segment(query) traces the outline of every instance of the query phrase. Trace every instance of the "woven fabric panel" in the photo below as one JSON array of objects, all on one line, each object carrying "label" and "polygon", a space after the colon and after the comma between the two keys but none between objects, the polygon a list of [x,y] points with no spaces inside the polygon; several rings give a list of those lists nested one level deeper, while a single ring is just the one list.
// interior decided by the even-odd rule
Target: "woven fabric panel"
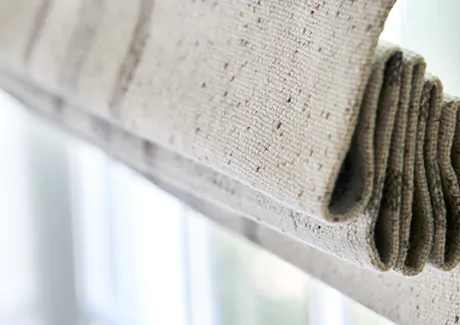
[{"label": "woven fabric panel", "polygon": [[[259,219],[253,219],[232,209],[228,209],[228,205],[209,201],[203,199],[202,185],[195,190],[183,185],[192,183],[191,178],[195,177],[195,184],[202,184],[206,178],[215,185],[214,190],[221,195],[252,195],[241,186],[210,170],[206,171],[191,161],[186,160],[151,143],[129,134],[101,120],[91,117],[75,107],[63,105],[60,99],[49,95],[33,87],[27,87],[23,80],[18,80],[10,76],[6,79],[0,77],[0,85],[13,94],[32,110],[59,122],[67,130],[72,130],[77,135],[91,141],[141,173],[155,184],[174,195],[207,217],[275,254],[335,288],[387,318],[397,323],[410,325],[457,324],[460,316],[460,272],[458,268],[449,273],[428,265],[420,276],[408,278],[394,272],[382,273],[364,269],[353,264],[321,251],[274,227],[269,227]],[[323,225],[314,223],[314,218],[310,223],[312,234],[311,241],[319,238],[313,231],[317,228],[322,229]],[[281,212],[283,208],[273,203],[270,210]],[[453,106],[449,105],[444,107],[454,115]],[[289,221],[284,225],[289,228]],[[183,168],[189,163],[189,168]],[[193,175],[187,179],[187,174]],[[182,177],[187,180],[181,182]],[[325,229],[326,233],[332,229]]]},{"label": "woven fabric panel", "polygon": [[27,0],[0,0],[0,85],[31,107],[103,147],[133,167],[237,212],[328,253],[362,267],[382,271],[393,270],[404,275],[418,275],[428,263],[444,271],[451,271],[460,262],[459,217],[460,125],[457,113],[460,101],[443,94],[442,84],[436,77],[425,74],[425,62],[420,55],[377,40],[394,0],[347,0],[309,1],[247,0],[205,1],[165,0],[43,0],[32,3]]},{"label": "woven fabric panel", "polygon": [[[94,116],[89,115],[76,106],[68,105],[60,97],[52,96],[26,81],[10,75],[0,75],[0,86],[18,98],[30,109],[59,123],[67,130],[94,143],[141,173],[157,185],[168,191],[203,214],[290,262],[386,317],[400,324],[428,325],[437,324],[457,324],[460,316],[460,270],[456,268],[450,272],[444,272],[442,268],[450,268],[451,263],[455,263],[455,255],[441,254],[444,260],[435,260],[437,250],[433,249],[433,263],[428,265],[418,277],[406,278],[394,271],[381,273],[360,268],[356,264],[361,265],[369,251],[366,241],[366,232],[358,233],[359,224],[337,224],[338,228],[297,213],[246,186],[218,173],[213,170],[165,149]],[[450,146],[457,121],[456,115],[457,103],[451,97],[443,107],[442,115],[448,122],[439,121],[444,128],[439,137],[447,137],[446,143]],[[438,242],[444,246],[451,235],[446,234],[448,218],[440,226],[435,223],[439,237]],[[448,167],[442,179],[455,188],[449,193],[456,193],[457,183],[449,183],[449,170],[455,174],[449,159]],[[352,262],[342,261],[337,256]],[[455,240],[449,246],[455,247]]]},{"label": "woven fabric panel", "polygon": [[[20,22],[3,20],[0,27],[8,35],[0,41],[10,52],[27,53],[27,72],[33,80],[56,92],[74,97],[94,113],[119,124],[124,128],[198,161],[259,190],[299,211],[306,212],[319,219],[341,219],[363,209],[366,200],[353,201],[347,198],[335,200],[331,207],[331,195],[343,160],[352,137],[378,36],[394,0],[362,1],[329,1],[227,0],[223,1],[145,0],[128,1],[80,0],[44,0],[32,14],[19,16]],[[0,9],[5,16],[13,16],[18,12],[31,11],[28,0],[14,1],[1,0]]]}]

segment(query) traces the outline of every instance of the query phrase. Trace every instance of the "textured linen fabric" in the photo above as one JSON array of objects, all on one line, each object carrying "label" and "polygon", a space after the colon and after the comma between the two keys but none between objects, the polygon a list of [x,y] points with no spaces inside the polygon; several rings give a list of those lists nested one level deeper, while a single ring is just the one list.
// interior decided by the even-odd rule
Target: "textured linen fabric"
[{"label": "textured linen fabric", "polygon": [[[76,98],[94,113],[113,121],[125,128],[239,180],[296,209],[321,219],[344,219],[365,208],[366,198],[356,201],[338,196],[331,202],[333,188],[352,136],[378,36],[394,0],[362,1],[281,1],[276,0],[196,1],[173,0],[165,1],[141,0],[135,1],[47,0],[26,20],[10,25],[9,20],[3,21],[1,29],[15,32],[17,39],[29,40],[33,34],[33,44],[24,46],[22,42],[11,42],[10,37],[0,40],[3,46],[18,52],[28,51],[28,75],[47,88]],[[29,9],[29,1],[2,1],[2,11],[6,16]],[[25,28],[15,28],[23,23]]]},{"label": "textured linen fabric", "polygon": [[460,262],[459,218],[460,129],[457,114],[459,100],[443,95],[442,84],[435,76],[425,75],[425,64],[422,56],[377,40],[394,0],[332,0],[324,1],[234,0],[230,1],[140,0],[43,0],[32,3],[27,0],[0,0],[0,85],[28,105],[96,143],[136,168],[255,220],[323,251],[362,267],[411,275],[420,274],[428,262],[445,271],[452,270]]},{"label": "textured linen fabric", "polygon": [[[270,227],[233,210],[229,210],[219,203],[210,202],[199,197],[202,193],[182,187],[184,183],[172,176],[175,171],[179,172],[183,170],[183,162],[172,166],[164,159],[175,155],[138,138],[97,119],[85,117],[81,110],[76,110],[72,113],[69,108],[64,108],[61,101],[46,94],[32,87],[26,87],[23,81],[10,77],[6,79],[0,78],[0,85],[19,98],[30,108],[44,116],[59,120],[66,130],[77,131],[80,137],[85,137],[139,171],[155,184],[174,195],[195,209],[228,229],[235,231],[251,241],[275,254],[335,288],[387,318],[399,324],[408,325],[458,324],[460,315],[460,269],[457,268],[451,272],[444,272],[431,266],[426,267],[423,273],[415,277],[408,278],[392,272],[382,273],[364,269],[314,248],[276,228]],[[229,192],[241,190],[215,175],[214,182],[219,183],[218,188],[225,188]],[[457,110],[455,102],[450,102],[445,108],[455,115]],[[449,119],[451,131],[453,122]],[[203,173],[195,176],[204,177]],[[185,176],[181,173],[178,177]]]},{"label": "textured linen fabric", "polygon": [[[303,222],[302,216],[278,203],[265,197],[248,187],[201,165],[129,133],[101,119],[95,118],[77,107],[66,104],[61,98],[53,96],[14,76],[3,74],[0,78],[0,86],[18,98],[29,108],[60,123],[64,127],[91,141],[142,173],[153,182],[212,219],[233,230],[297,266],[386,317],[400,324],[458,324],[460,313],[460,268],[444,272],[429,265],[418,277],[407,278],[393,272],[381,273],[360,268],[353,264],[341,260],[336,257],[341,252],[352,260],[347,243],[356,233],[350,232],[351,238],[343,235],[351,230],[346,226],[336,229],[330,224],[323,223],[313,218],[307,219],[302,233],[293,231]],[[446,147],[452,145],[453,133],[459,124],[456,117],[459,102],[450,97],[443,107],[445,122],[441,119],[440,128],[446,131]],[[443,264],[456,263],[450,260],[454,255],[446,255]],[[251,214],[241,214],[235,210],[246,210]],[[449,249],[455,248],[458,242],[452,241]],[[322,252],[316,248],[335,253],[336,256]],[[448,232],[447,220],[442,232]],[[452,167],[449,159],[446,170]],[[356,253],[365,246],[357,246]],[[454,189],[445,193],[456,193]],[[299,241],[300,233],[305,236]]]}]

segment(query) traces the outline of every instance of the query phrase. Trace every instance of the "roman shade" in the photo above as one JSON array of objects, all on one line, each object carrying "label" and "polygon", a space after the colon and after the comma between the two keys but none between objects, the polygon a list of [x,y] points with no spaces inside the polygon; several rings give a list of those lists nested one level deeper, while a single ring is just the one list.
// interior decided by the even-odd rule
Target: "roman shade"
[{"label": "roman shade", "polygon": [[[34,110],[103,148],[210,217],[248,236],[247,227],[257,230],[257,239],[252,240],[320,277],[396,321],[409,324],[458,323],[459,301],[460,217],[460,133],[459,100],[444,93],[440,79],[426,73],[424,57],[378,39],[394,0],[220,0],[110,0],[0,0],[0,86]],[[390,299],[396,292],[416,287],[418,297],[413,300]],[[384,305],[378,305],[379,293],[370,289],[380,280],[388,285],[379,292],[386,298]],[[441,300],[430,304],[431,294]]]}]

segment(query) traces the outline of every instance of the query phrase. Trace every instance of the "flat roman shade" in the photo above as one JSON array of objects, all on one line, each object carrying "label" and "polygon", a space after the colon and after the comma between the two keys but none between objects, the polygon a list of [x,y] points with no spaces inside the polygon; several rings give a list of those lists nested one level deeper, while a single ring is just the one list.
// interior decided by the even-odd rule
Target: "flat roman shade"
[{"label": "flat roman shade", "polygon": [[[118,0],[0,0],[0,86],[37,112],[101,147],[213,219],[245,235],[245,227],[233,225],[243,223],[259,230],[257,243],[328,282],[346,281],[361,275],[368,287],[384,278],[388,288],[422,286],[418,293],[422,307],[415,308],[402,299],[397,307],[377,305],[374,292],[346,284],[334,285],[394,320],[410,324],[458,323],[459,271],[455,268],[460,260],[460,133],[459,100],[444,93],[441,81],[427,72],[423,56],[378,39],[395,0],[139,0],[132,1]],[[426,296],[434,290],[438,296],[449,295],[449,301],[433,315]],[[401,305],[415,311],[406,313],[398,310]],[[382,289],[383,297],[391,296],[391,289]]]}]

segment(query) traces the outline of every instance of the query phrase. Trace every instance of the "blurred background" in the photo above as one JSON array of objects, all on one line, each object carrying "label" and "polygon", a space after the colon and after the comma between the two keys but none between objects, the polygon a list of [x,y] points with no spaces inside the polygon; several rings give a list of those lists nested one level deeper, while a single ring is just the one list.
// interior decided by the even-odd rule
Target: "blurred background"
[{"label": "blurred background", "polygon": [[0,325],[166,324],[177,325],[279,325],[283,324],[300,325],[315,324],[330,325],[353,324],[389,324],[384,319],[276,257],[212,223],[122,164],[115,161],[95,147],[69,136],[55,126],[37,117],[5,93],[0,93],[0,151],[4,153],[0,162],[0,308]]},{"label": "blurred background", "polygon": [[[0,325],[166,324],[177,325],[244,325],[319,324],[323,325],[370,324],[384,325],[390,322],[260,248],[208,221],[125,166],[113,160],[100,150],[68,135],[53,125],[35,116],[5,93],[0,93],[0,231]],[[382,38],[401,44],[422,53],[427,59],[430,71],[442,77],[447,91],[457,95],[460,65],[454,61],[455,53],[460,53],[459,42],[449,42],[460,27],[454,14],[460,9],[459,1],[400,0],[391,15]]]}]

